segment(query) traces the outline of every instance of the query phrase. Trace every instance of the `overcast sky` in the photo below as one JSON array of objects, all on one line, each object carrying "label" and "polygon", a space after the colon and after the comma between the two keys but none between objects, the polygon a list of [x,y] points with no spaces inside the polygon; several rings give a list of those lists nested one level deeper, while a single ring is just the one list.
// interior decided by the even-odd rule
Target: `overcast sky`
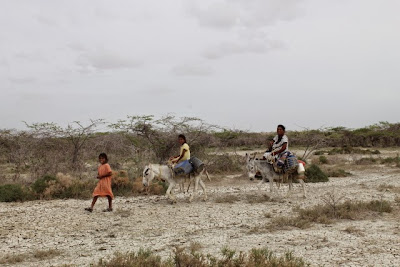
[{"label": "overcast sky", "polygon": [[61,1],[51,0],[0,0],[0,89],[2,97],[0,108],[0,128],[24,128],[23,122],[55,122],[63,124],[76,120],[86,121],[91,118],[104,118],[112,122],[130,115],[152,114],[159,116],[172,113],[178,116],[195,116],[222,126],[253,131],[271,131],[281,122],[289,128],[332,126],[361,127],[381,121],[400,122],[400,0],[151,0],[90,0]]}]

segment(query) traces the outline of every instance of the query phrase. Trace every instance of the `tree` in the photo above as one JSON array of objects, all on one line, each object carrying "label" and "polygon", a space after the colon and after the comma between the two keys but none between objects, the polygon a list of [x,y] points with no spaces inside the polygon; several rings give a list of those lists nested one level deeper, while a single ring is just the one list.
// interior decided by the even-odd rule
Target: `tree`
[{"label": "tree", "polygon": [[147,115],[143,116],[128,116],[126,120],[121,120],[114,124],[108,126],[111,128],[118,131],[124,131],[132,135],[137,138],[137,146],[140,146],[142,150],[151,150],[151,151],[160,163],[166,160],[172,155],[172,151],[177,146],[176,142],[178,134],[184,133],[190,141],[191,146],[195,146],[203,141],[200,139],[205,136],[203,135],[211,130],[214,126],[207,124],[200,119],[192,117],[187,117],[177,118],[173,115],[169,115],[156,120],[153,115]]},{"label": "tree", "polygon": [[29,124],[25,122],[26,126],[32,131],[36,138],[44,139],[49,138],[59,138],[67,140],[68,144],[72,146],[71,153],[71,162],[73,168],[77,168],[79,164],[78,163],[80,153],[82,149],[92,135],[96,130],[99,125],[104,124],[104,119],[98,119],[96,120],[91,120],[87,125],[83,125],[80,121],[75,121],[69,124],[64,128],[54,123],[37,123]]}]

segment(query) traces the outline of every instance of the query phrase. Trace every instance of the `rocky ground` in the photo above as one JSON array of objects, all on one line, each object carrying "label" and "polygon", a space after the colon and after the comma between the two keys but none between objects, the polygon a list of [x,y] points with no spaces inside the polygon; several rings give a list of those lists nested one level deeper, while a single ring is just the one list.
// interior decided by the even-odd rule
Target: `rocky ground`
[{"label": "rocky ground", "polygon": [[[256,182],[238,176],[212,177],[213,182],[207,182],[209,199],[204,203],[199,196],[193,203],[187,203],[188,196],[178,193],[178,204],[171,205],[163,196],[144,196],[128,198],[116,197],[115,202],[114,213],[105,213],[101,211],[106,205],[106,199],[99,200],[94,213],[88,213],[83,210],[91,201],[71,200],[37,201],[21,203],[0,203],[0,259],[19,257],[19,262],[3,261],[3,265],[18,266],[60,266],[65,265],[87,266],[103,258],[108,258],[116,252],[132,251],[141,248],[149,248],[164,257],[169,257],[175,245],[188,246],[192,243],[201,244],[203,253],[219,255],[221,247],[227,246],[238,251],[246,251],[252,248],[267,247],[279,254],[289,250],[302,257],[313,266],[400,266],[400,217],[396,190],[380,191],[377,186],[384,184],[388,186],[400,187],[400,173],[398,168],[380,168],[352,170],[353,176],[342,178],[331,178],[328,183],[306,184],[307,199],[301,198],[300,184],[295,184],[293,196],[285,197],[288,185],[283,185],[272,199],[263,201],[268,194],[269,184],[263,185],[259,191]],[[396,209],[390,214],[383,214],[364,220],[343,220],[330,225],[316,224],[305,230],[295,228],[286,230],[268,231],[265,225],[275,217],[294,214],[293,207],[310,207],[321,203],[322,196],[332,191],[346,199],[366,200],[383,199],[391,202]],[[54,256],[37,257],[37,251],[57,250]]]}]

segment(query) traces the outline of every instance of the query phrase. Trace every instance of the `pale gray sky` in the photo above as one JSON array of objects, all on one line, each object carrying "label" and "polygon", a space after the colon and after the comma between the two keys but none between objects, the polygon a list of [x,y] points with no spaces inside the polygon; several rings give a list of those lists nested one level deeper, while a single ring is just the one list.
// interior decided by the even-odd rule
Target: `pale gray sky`
[{"label": "pale gray sky", "polygon": [[326,126],[360,127],[381,121],[400,122],[400,15],[400,1],[396,0],[148,0],[70,0],[66,1],[46,0],[0,0],[0,89],[3,101],[0,107],[0,128],[24,128],[22,121],[67,123],[76,120],[86,121],[91,118],[103,118],[112,121],[131,115],[153,114],[159,116],[171,113],[180,116],[195,116],[219,125],[254,131],[274,130],[277,124],[282,123],[289,129],[296,129],[300,126],[315,128]]}]

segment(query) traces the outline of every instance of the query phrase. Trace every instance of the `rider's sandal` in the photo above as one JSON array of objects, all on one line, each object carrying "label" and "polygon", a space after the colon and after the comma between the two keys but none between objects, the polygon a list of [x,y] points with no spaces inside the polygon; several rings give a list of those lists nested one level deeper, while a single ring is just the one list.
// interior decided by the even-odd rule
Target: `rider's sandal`
[{"label": "rider's sandal", "polygon": [[85,208],[85,210],[89,212],[93,212],[93,209],[89,207],[90,208]]},{"label": "rider's sandal", "polygon": [[114,210],[111,208],[106,208],[108,209],[104,209],[103,212],[111,212]]}]

